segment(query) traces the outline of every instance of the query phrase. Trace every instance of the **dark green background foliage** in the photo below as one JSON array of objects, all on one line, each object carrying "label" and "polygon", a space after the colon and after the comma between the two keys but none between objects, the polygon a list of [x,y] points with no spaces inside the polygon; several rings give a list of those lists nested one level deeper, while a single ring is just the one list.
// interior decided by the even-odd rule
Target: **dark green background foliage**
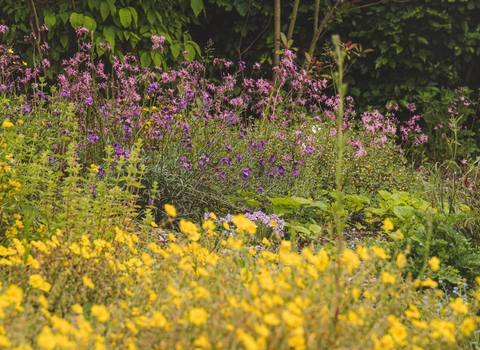
[{"label": "dark green background foliage", "polygon": [[[320,60],[323,44],[333,33],[338,33],[344,42],[351,41],[362,44],[363,48],[372,48],[374,52],[365,55],[355,63],[345,78],[350,84],[350,93],[357,98],[357,105],[364,109],[369,105],[382,108],[388,100],[412,102],[417,94],[424,91],[440,91],[442,86],[448,87],[469,86],[476,91],[480,84],[480,70],[474,68],[480,63],[480,0],[418,0],[406,2],[385,1],[383,4],[355,9],[356,7],[378,2],[367,0],[362,2],[343,6],[327,32],[318,43],[315,54]],[[196,23],[190,25],[194,40],[200,43],[213,38],[218,56],[224,56],[234,61],[240,60],[237,48],[243,53],[241,59],[252,65],[256,61],[265,63],[264,72],[270,70],[273,47],[273,3],[259,0],[210,0],[205,3],[207,16],[200,18],[201,31]],[[302,59],[312,37],[313,25],[314,1],[300,1],[297,20],[293,37],[295,47],[299,48],[299,55]],[[282,1],[282,32],[287,33],[293,1]],[[321,0],[320,21],[327,10],[326,2]]]},{"label": "dark green background foliage", "polygon": [[[109,42],[114,50],[111,54],[105,49],[96,51],[100,57],[107,55],[110,60],[112,54],[122,58],[126,53],[134,54],[140,58],[142,66],[153,67],[153,65],[166,67],[180,63],[183,59],[182,51],[189,50],[189,60],[200,54],[200,47],[191,40],[191,36],[186,30],[186,24],[196,21],[196,18],[204,9],[202,0],[79,0],[40,1],[36,0],[0,0],[0,19],[10,28],[4,39],[13,46],[15,50],[21,52],[23,60],[33,65],[33,48],[30,42],[25,42],[23,37],[33,32],[39,34],[38,30],[44,22],[50,31],[40,32],[41,42],[49,42],[52,51],[43,54],[53,63],[47,73],[50,77],[61,69],[61,60],[71,57],[78,50],[75,29],[82,26],[94,32],[94,43]],[[152,51],[151,35],[163,35],[166,39],[164,55],[156,54]],[[35,4],[36,20],[33,8]],[[36,52],[38,60],[38,48]]]}]

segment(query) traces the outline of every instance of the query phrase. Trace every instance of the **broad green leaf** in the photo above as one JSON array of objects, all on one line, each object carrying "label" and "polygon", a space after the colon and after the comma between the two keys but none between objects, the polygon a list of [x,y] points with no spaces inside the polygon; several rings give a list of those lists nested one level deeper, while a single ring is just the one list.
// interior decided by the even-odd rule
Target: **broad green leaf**
[{"label": "broad green leaf", "polygon": [[408,218],[410,214],[412,214],[414,210],[415,209],[409,206],[405,206],[403,207],[395,207],[393,208],[393,212],[399,219],[404,220]]},{"label": "broad green leaf", "polygon": [[66,35],[62,35],[61,37],[60,35],[60,41],[61,43],[64,48],[67,48],[68,44],[68,37]]},{"label": "broad green leaf", "polygon": [[396,49],[396,53],[398,54],[402,52],[403,51],[403,47],[399,46],[397,46]]},{"label": "broad green leaf", "polygon": [[154,63],[156,67],[161,67],[163,63],[161,55],[157,52],[155,52],[154,57]]},{"label": "broad green leaf", "polygon": [[105,39],[109,44],[110,42],[110,44],[112,48],[112,52],[114,51],[115,47],[115,39],[114,35],[113,37],[109,35],[105,35],[104,33]]},{"label": "broad green leaf", "polygon": [[195,49],[198,55],[201,56],[201,50],[198,44],[192,41],[187,41],[187,44],[191,44]]},{"label": "broad green leaf", "polygon": [[89,7],[92,11],[95,10],[96,6],[97,6],[97,2],[94,0],[88,0],[88,5]]},{"label": "broad green leaf", "polygon": [[130,8],[122,8],[121,10],[120,8],[119,15],[122,26],[126,28],[130,26],[132,19],[132,14],[129,9]]},{"label": "broad green leaf", "polygon": [[105,38],[109,37],[113,39],[115,39],[116,33],[115,35],[115,30],[113,26],[105,26],[103,30],[103,34]]},{"label": "broad green leaf", "polygon": [[156,20],[156,16],[154,12],[153,11],[149,11],[147,15],[147,18],[151,25],[154,25]]},{"label": "broad green leaf", "polygon": [[96,31],[97,25],[95,21],[95,20],[90,17],[84,16],[83,21],[83,26],[88,29],[92,32]]},{"label": "broad green leaf", "polygon": [[66,24],[69,18],[69,17],[68,13],[64,12],[60,12],[59,15],[59,16],[62,20],[64,25],[65,24]]},{"label": "broad green leaf", "polygon": [[190,4],[193,11],[196,17],[198,17],[198,16],[203,9],[204,9],[204,5],[202,0],[191,0]]},{"label": "broad green leaf", "polygon": [[46,26],[50,29],[51,29],[55,26],[56,22],[56,18],[55,14],[52,14],[48,16],[45,16],[44,21]]},{"label": "broad green leaf", "polygon": [[321,229],[321,227],[317,225],[313,224],[310,224],[309,228],[312,232],[316,234],[320,233]]},{"label": "broad green leaf", "polygon": [[195,58],[196,52],[194,46],[190,44],[186,44],[185,47],[186,51],[187,49],[189,53],[188,53],[187,57],[190,62]]},{"label": "broad green leaf", "polygon": [[100,11],[103,21],[105,21],[110,13],[110,9],[108,3],[106,2],[102,2],[100,6]]},{"label": "broad green leaf", "polygon": [[261,203],[259,201],[252,199],[250,199],[246,201],[245,200],[245,204],[250,207],[256,207],[260,205]]},{"label": "broad green leaf", "polygon": [[137,11],[132,7],[129,7],[129,9],[131,13],[135,23],[135,27],[137,27],[138,17]]},{"label": "broad green leaf", "polygon": [[72,27],[76,29],[82,26],[83,22],[83,14],[78,14],[80,13],[73,12],[70,16],[70,22],[72,26]]},{"label": "broad green leaf", "polygon": [[178,43],[174,43],[171,47],[172,54],[175,60],[179,56],[180,52],[180,47]]},{"label": "broad green leaf", "polygon": [[288,44],[286,36],[282,31],[280,34],[282,42],[286,48],[288,45]]}]

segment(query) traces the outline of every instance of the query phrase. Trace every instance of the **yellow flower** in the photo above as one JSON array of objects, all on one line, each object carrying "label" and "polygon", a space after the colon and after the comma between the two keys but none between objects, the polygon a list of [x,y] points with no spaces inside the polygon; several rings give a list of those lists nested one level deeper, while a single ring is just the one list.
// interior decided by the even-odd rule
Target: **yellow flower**
[{"label": "yellow flower", "polygon": [[256,232],[256,225],[242,214],[238,214],[233,216],[233,222],[241,231],[245,231],[249,234],[255,234]]},{"label": "yellow flower", "polygon": [[194,297],[197,298],[208,297],[210,296],[210,292],[208,290],[201,286],[199,286],[194,289]]},{"label": "yellow flower", "polygon": [[439,270],[440,264],[440,260],[436,257],[432,257],[429,261],[430,269],[431,267],[432,271],[436,271]]},{"label": "yellow flower", "polygon": [[386,271],[382,272],[382,279],[383,283],[387,283],[394,284],[396,280],[395,276],[392,275],[388,272],[384,272]]},{"label": "yellow flower", "polygon": [[177,214],[176,210],[174,206],[169,204],[165,204],[164,208],[167,214],[172,217],[176,217],[177,215]]},{"label": "yellow flower", "polygon": [[182,219],[181,221],[180,219],[180,227],[181,231],[187,234],[192,235],[197,233],[198,232],[198,228],[195,224],[188,221],[186,221]]},{"label": "yellow flower", "polygon": [[202,225],[202,227],[203,229],[208,231],[211,232],[215,230],[215,225],[212,220],[206,220]]},{"label": "yellow flower", "polygon": [[364,260],[369,260],[370,258],[368,254],[368,248],[360,245],[357,248],[356,252],[361,259]]},{"label": "yellow flower", "polygon": [[86,275],[84,275],[83,278],[83,282],[85,285],[86,286],[90,288],[91,289],[93,289],[95,286],[91,279]]},{"label": "yellow flower", "polygon": [[438,283],[430,278],[429,276],[425,281],[421,282],[421,285],[425,287],[432,287],[434,288],[438,287]]},{"label": "yellow flower", "polygon": [[6,348],[11,346],[11,343],[7,337],[8,336],[2,335],[0,333],[0,347],[4,347]]},{"label": "yellow flower", "polygon": [[43,308],[48,309],[48,301],[45,297],[45,295],[44,297],[43,295],[38,298],[38,302],[42,305]]},{"label": "yellow flower", "polygon": [[169,233],[169,239],[174,242],[176,241],[176,238],[174,234],[173,233]]},{"label": "yellow flower", "polygon": [[29,277],[29,285],[30,285],[35,288],[40,288],[40,287],[44,280],[43,279],[41,275],[38,274],[34,274]]},{"label": "yellow flower", "polygon": [[3,122],[3,127],[5,128],[9,128],[14,126],[14,124],[6,120],[6,121]]},{"label": "yellow flower", "polygon": [[104,305],[93,305],[91,309],[91,311],[92,315],[96,316],[101,323],[106,322],[110,317],[110,315],[107,309]]},{"label": "yellow flower", "polygon": [[371,249],[373,250],[374,254],[378,256],[379,258],[383,259],[383,260],[387,258],[387,255],[383,248],[375,246],[372,246]]},{"label": "yellow flower", "polygon": [[208,318],[208,314],[206,310],[202,308],[198,308],[196,307],[192,309],[191,309],[189,313],[189,322],[190,322],[198,326],[202,325],[207,319]]},{"label": "yellow flower", "polygon": [[83,310],[82,306],[78,304],[74,304],[73,306],[72,304],[72,309],[73,309],[75,313],[79,314],[83,314]]},{"label": "yellow flower", "polygon": [[243,240],[241,239],[235,239],[234,237],[230,237],[227,241],[228,245],[231,247],[236,250],[240,250],[242,248]]},{"label": "yellow flower", "polygon": [[455,301],[449,304],[452,309],[460,313],[468,313],[468,308],[466,304],[464,304],[462,299],[460,298],[456,298]]},{"label": "yellow flower", "polygon": [[281,323],[281,321],[274,313],[270,313],[265,315],[264,315],[263,319],[266,324],[273,326],[277,325]]},{"label": "yellow flower", "polygon": [[460,327],[460,331],[464,333],[465,335],[469,336],[475,329],[475,324],[474,320],[470,317],[467,317],[464,321]]},{"label": "yellow flower", "polygon": [[153,221],[150,222],[152,223],[150,223],[152,227],[156,227],[155,228],[159,226]]},{"label": "yellow flower", "polygon": [[228,223],[224,222],[223,221],[223,226],[225,230],[229,231],[230,229],[230,227]]},{"label": "yellow flower", "polygon": [[394,227],[393,224],[389,218],[387,218],[384,222],[385,231],[387,232],[393,230]]},{"label": "yellow flower", "polygon": [[403,253],[399,253],[396,260],[397,262],[397,266],[401,268],[402,268],[406,265],[407,261],[405,255]]},{"label": "yellow flower", "polygon": [[343,256],[340,260],[347,264],[347,269],[349,273],[351,273],[353,269],[357,269],[360,263],[359,259],[355,253],[349,249],[345,249],[343,252]]},{"label": "yellow flower", "polygon": [[421,317],[421,315],[416,305],[410,303],[409,306],[410,310],[407,310],[404,312],[405,314],[408,318],[412,318],[417,319]]},{"label": "yellow flower", "polygon": [[210,217],[215,220],[217,219],[217,217],[215,213],[211,212],[210,213]]},{"label": "yellow flower", "polygon": [[48,326],[44,326],[43,330],[37,338],[37,341],[39,345],[43,348],[48,350],[52,350],[56,347],[57,343],[56,338],[49,327]]},{"label": "yellow flower", "polygon": [[272,245],[271,244],[267,238],[265,236],[262,240],[262,243],[268,246]]},{"label": "yellow flower", "polygon": [[27,63],[23,61],[22,60],[22,64],[25,66],[27,66]]},{"label": "yellow flower", "polygon": [[418,328],[422,329],[426,329],[428,328],[428,324],[425,321],[411,320],[411,323]]},{"label": "yellow flower", "polygon": [[12,54],[15,52],[11,49],[8,49],[8,51],[11,55]]},{"label": "yellow flower", "polygon": [[211,347],[211,345],[208,339],[208,336],[204,334],[194,341],[194,345],[200,347],[204,349],[210,349]]}]

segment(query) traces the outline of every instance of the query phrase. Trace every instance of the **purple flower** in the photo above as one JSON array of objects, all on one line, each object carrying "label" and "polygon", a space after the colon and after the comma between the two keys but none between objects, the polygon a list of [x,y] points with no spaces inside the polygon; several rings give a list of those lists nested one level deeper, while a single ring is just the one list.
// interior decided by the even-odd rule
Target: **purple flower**
[{"label": "purple flower", "polygon": [[467,165],[468,163],[466,159],[464,159],[460,161],[462,164]]},{"label": "purple flower", "polygon": [[293,168],[292,170],[292,174],[293,176],[297,176],[301,174],[300,173],[298,169],[297,168]]},{"label": "purple flower", "polygon": [[61,97],[70,97],[70,94],[68,90],[64,89],[63,90],[61,94]]},{"label": "purple flower", "polygon": [[246,180],[247,179],[249,178],[249,175],[253,172],[248,168],[244,168],[242,174],[242,178]]},{"label": "purple flower", "polygon": [[50,162],[53,163],[56,161],[56,158],[53,156],[50,157]]},{"label": "purple flower", "polygon": [[85,103],[86,103],[91,106],[93,103],[93,98],[91,97],[89,97],[85,99]]},{"label": "purple flower", "polygon": [[237,156],[236,154],[236,158],[238,158],[241,162],[243,158],[242,154],[238,154]]},{"label": "purple flower", "polygon": [[94,144],[98,142],[99,138],[95,133],[93,133],[87,137],[88,141]]}]

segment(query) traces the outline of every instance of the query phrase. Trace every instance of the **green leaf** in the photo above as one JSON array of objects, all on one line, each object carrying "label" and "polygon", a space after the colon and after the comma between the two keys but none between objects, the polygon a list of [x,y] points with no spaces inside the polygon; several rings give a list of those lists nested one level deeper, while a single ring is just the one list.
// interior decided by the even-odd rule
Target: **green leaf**
[{"label": "green leaf", "polygon": [[202,0],[191,0],[190,4],[193,11],[196,17],[198,17],[198,16],[203,9],[204,9],[204,5]]},{"label": "green leaf", "polygon": [[151,54],[148,52],[143,52],[140,58],[140,62],[142,67],[149,67],[151,63]]},{"label": "green leaf", "polygon": [[132,7],[129,7],[129,9],[133,17],[135,23],[135,27],[137,27],[138,17],[137,11]]},{"label": "green leaf", "polygon": [[154,55],[154,63],[156,67],[161,67],[163,62],[162,63],[162,58],[160,54],[156,52]]},{"label": "green leaf", "polygon": [[180,47],[178,43],[174,43],[171,47],[172,54],[175,60],[176,60],[180,53]]},{"label": "green leaf", "polygon": [[396,53],[398,54],[402,52],[403,51],[403,47],[399,46],[397,46],[396,49]]},{"label": "green leaf", "polygon": [[78,28],[83,25],[83,14],[78,14],[80,13],[73,12],[70,16],[70,22],[73,28],[77,29]]},{"label": "green leaf", "polygon": [[110,44],[112,48],[112,52],[114,51],[115,47],[115,39],[114,35],[113,37],[109,35],[103,35],[105,36],[105,40],[109,43],[110,43]]},{"label": "green leaf", "polygon": [[108,3],[106,2],[102,2],[100,6],[100,11],[103,21],[105,21],[110,13],[110,9]]},{"label": "green leaf", "polygon": [[115,30],[113,26],[105,26],[103,30],[103,34],[105,38],[109,37],[113,39],[114,40],[116,35]]},{"label": "green leaf", "polygon": [[417,36],[417,39],[422,43],[428,45],[428,43],[427,39],[423,38],[424,37]]},{"label": "green leaf", "polygon": [[151,25],[154,25],[156,20],[156,16],[154,12],[153,11],[149,11],[147,15],[147,18]]},{"label": "green leaf", "polygon": [[45,16],[44,21],[46,26],[50,29],[51,29],[55,26],[56,22],[56,18],[55,14],[52,14],[48,16]]},{"label": "green leaf", "polygon": [[66,25],[67,20],[68,22],[69,17],[68,13],[64,12],[60,12],[59,15],[59,16],[62,20],[64,25],[65,23]]},{"label": "green leaf", "polygon": [[95,0],[88,0],[88,5],[89,7],[92,11],[95,10],[96,2]]},{"label": "green leaf", "polygon": [[187,44],[191,44],[195,49],[198,55],[201,56],[201,50],[198,44],[192,41],[187,41]]},{"label": "green leaf", "polygon": [[88,29],[92,32],[96,31],[97,25],[95,21],[95,20],[90,17],[84,16],[83,21],[83,26]]},{"label": "green leaf", "polygon": [[68,44],[68,37],[66,35],[62,35],[61,37],[60,35],[60,41],[61,43],[64,48],[67,48]]},{"label": "green leaf", "polygon": [[286,36],[282,31],[280,34],[282,42],[286,48],[288,45],[288,44]]},{"label": "green leaf", "polygon": [[126,28],[130,26],[132,19],[132,15],[129,9],[130,8],[122,8],[121,10],[120,8],[119,15],[122,26]]},{"label": "green leaf", "polygon": [[248,199],[250,200],[245,201],[245,204],[248,206],[253,208],[259,206],[261,203],[259,201],[252,199]]}]

